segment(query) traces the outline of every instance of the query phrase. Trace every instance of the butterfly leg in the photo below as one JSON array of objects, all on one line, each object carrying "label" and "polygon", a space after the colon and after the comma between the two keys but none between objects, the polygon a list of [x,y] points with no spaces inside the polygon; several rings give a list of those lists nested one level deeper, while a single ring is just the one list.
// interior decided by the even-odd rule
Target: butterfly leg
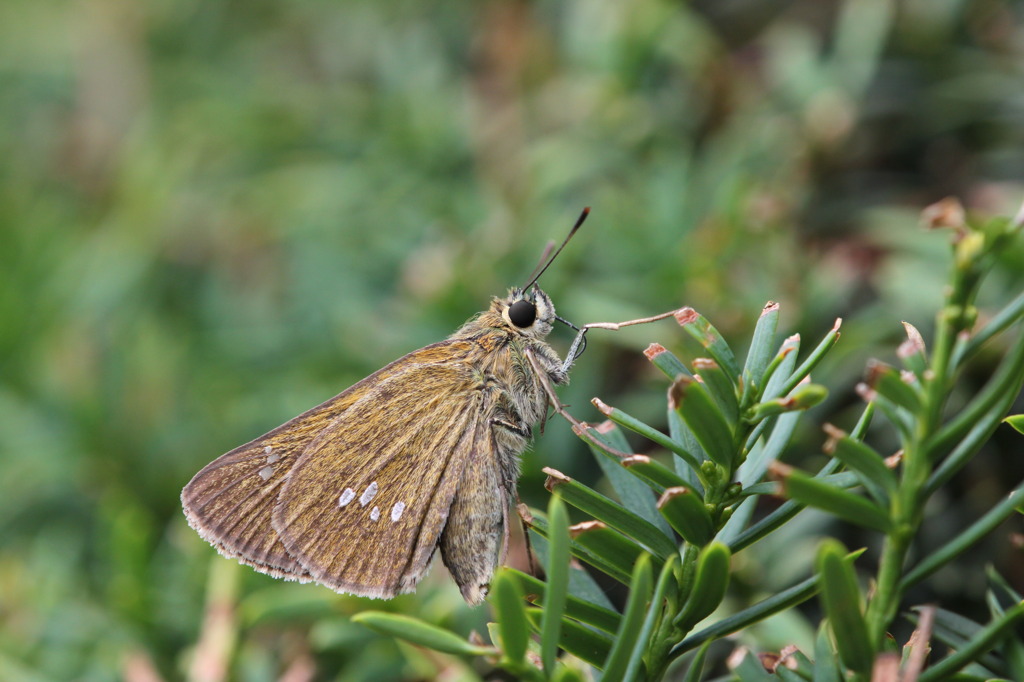
[{"label": "butterfly leg", "polygon": [[492,427],[499,427],[512,433],[527,441],[532,438],[532,430],[528,424],[518,425],[504,419],[496,418],[491,421]]},{"label": "butterfly leg", "polygon": [[578,330],[567,355],[561,366],[561,372],[567,374],[578,357],[586,346],[586,342],[585,335],[588,330],[586,326]]},{"label": "butterfly leg", "polygon": [[530,538],[530,532],[533,521],[533,517],[529,510],[528,506],[518,499],[518,495],[516,509],[523,533],[530,575],[538,576],[539,572],[532,548],[532,544]]},{"label": "butterfly leg", "polygon": [[565,360],[562,364],[562,371],[567,373],[572,366],[581,351],[579,349],[581,343],[585,346],[585,335],[588,330],[593,329],[603,329],[617,331],[623,327],[649,323],[653,322],[673,316],[680,312],[680,310],[673,310],[658,315],[615,323],[602,323],[604,322],[586,324],[579,328]]},{"label": "butterfly leg", "polygon": [[609,453],[622,458],[630,457],[631,453],[623,452],[613,448],[595,438],[590,432],[593,427],[585,422],[581,422],[567,412],[564,405],[560,400],[550,380],[545,376],[541,376],[541,368],[536,357],[531,351],[527,350],[526,356],[538,375],[541,386],[546,394],[547,398],[554,410],[571,424],[575,433],[581,437],[589,441],[601,449]]}]

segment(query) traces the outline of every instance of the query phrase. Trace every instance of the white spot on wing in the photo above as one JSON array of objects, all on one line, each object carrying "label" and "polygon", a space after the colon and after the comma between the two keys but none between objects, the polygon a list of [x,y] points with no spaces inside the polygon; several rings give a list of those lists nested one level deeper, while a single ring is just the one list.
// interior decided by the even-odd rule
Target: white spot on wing
[{"label": "white spot on wing", "polygon": [[266,460],[268,464],[273,464],[277,462],[281,459],[281,455],[277,453],[267,454]]},{"label": "white spot on wing", "polygon": [[378,483],[375,481],[368,486],[359,499],[361,506],[367,506],[376,494],[378,490]]},{"label": "white spot on wing", "polygon": [[264,453],[268,455],[270,455],[272,451],[272,446],[268,445],[264,447]]},{"label": "white spot on wing", "polygon": [[339,499],[339,506],[343,507],[347,505],[354,499],[356,495],[355,491],[351,488],[346,488],[340,496]]},{"label": "white spot on wing", "polygon": [[391,512],[391,518],[392,522],[397,522],[400,518],[405,508],[405,503],[401,501],[394,503]]},{"label": "white spot on wing", "polygon": [[380,510],[378,506],[374,506],[370,512],[370,516],[371,520],[376,521],[379,519],[380,514]]},{"label": "white spot on wing", "polygon": [[267,466],[263,468],[258,471],[260,476],[264,481],[268,480],[273,475],[274,469],[272,466]]}]

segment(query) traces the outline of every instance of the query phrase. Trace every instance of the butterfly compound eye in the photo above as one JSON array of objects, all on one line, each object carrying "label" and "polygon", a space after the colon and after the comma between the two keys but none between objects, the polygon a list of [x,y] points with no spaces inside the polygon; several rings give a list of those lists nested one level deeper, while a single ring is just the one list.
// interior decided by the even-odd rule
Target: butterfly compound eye
[{"label": "butterfly compound eye", "polygon": [[519,328],[526,328],[533,324],[537,316],[537,310],[534,304],[524,299],[520,299],[511,304],[508,310],[508,316],[510,321]]}]

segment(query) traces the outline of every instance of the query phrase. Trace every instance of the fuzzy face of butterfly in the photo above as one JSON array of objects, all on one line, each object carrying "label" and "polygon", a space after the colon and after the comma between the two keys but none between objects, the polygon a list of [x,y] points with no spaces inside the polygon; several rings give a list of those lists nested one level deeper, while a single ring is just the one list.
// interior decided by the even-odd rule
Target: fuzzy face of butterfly
[{"label": "fuzzy face of butterfly", "polygon": [[547,397],[529,354],[553,384],[566,384],[568,367],[545,341],[557,316],[550,297],[534,285],[492,300],[490,308],[471,319],[449,338],[406,355],[329,400],[264,435],[225,454],[202,469],[181,492],[188,523],[223,554],[275,577],[322,584],[340,592],[385,599],[414,589],[427,570],[437,549],[468,603],[481,602],[508,541],[510,508],[519,474],[519,457],[531,440],[533,427],[546,416]]}]

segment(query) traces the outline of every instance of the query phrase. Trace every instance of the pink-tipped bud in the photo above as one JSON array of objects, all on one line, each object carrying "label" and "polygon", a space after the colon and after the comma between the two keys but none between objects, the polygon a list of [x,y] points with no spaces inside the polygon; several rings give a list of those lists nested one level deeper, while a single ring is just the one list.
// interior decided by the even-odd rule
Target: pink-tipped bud
[{"label": "pink-tipped bud", "polygon": [[594,397],[591,402],[597,408],[599,412],[606,416],[610,416],[612,412],[612,408],[599,399],[600,398]]},{"label": "pink-tipped bud", "polygon": [[560,484],[568,483],[572,481],[570,477],[555,469],[549,467],[545,467],[541,470],[547,475],[544,486],[550,492],[554,492],[554,489]]},{"label": "pink-tipped bud", "polygon": [[951,228],[961,232],[966,231],[965,214],[964,207],[956,197],[947,197],[926,207],[922,212],[921,218],[923,226],[927,229]]},{"label": "pink-tipped bud", "polygon": [[823,452],[826,454],[833,454],[835,450],[837,442],[848,434],[845,431],[829,423],[825,423],[822,428],[829,438],[823,446]]},{"label": "pink-tipped bud", "polygon": [[602,522],[594,520],[589,520],[570,526],[569,530],[570,537],[574,539],[587,532],[597,530],[601,530],[608,527]]},{"label": "pink-tipped bud", "polygon": [[681,326],[692,323],[698,320],[699,314],[691,307],[687,306],[678,310],[674,313],[674,317]]},{"label": "pink-tipped bud", "polygon": [[656,357],[665,352],[666,352],[666,348],[661,345],[657,343],[651,343],[644,352],[644,354],[648,360],[653,361]]}]

